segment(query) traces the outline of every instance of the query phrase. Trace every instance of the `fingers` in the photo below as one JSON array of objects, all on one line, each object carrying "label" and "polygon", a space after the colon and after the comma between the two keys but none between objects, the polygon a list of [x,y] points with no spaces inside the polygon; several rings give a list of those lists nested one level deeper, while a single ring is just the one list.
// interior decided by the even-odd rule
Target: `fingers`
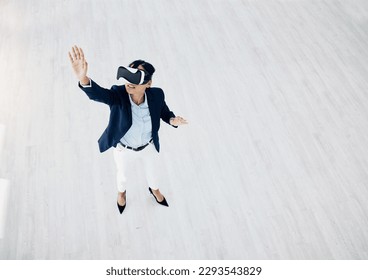
[{"label": "fingers", "polygon": [[77,57],[77,59],[81,59],[81,55],[78,47],[75,45],[75,50]]},{"label": "fingers", "polygon": [[72,47],[72,57],[73,61],[79,59],[77,60],[81,59],[84,59],[84,55],[83,50],[75,45],[75,46]]},{"label": "fingers", "polygon": [[84,59],[84,53],[82,49],[83,48],[79,48],[80,54],[82,59]]},{"label": "fingers", "polygon": [[72,50],[73,60],[76,60],[77,59],[77,55],[75,47],[73,45]]},{"label": "fingers", "polygon": [[71,63],[73,63],[73,59],[71,54],[72,53],[68,52]]},{"label": "fingers", "polygon": [[188,124],[187,120],[186,120],[183,118],[179,116],[175,117],[176,121],[177,119],[178,124]]},{"label": "fingers", "polygon": [[85,62],[85,58],[84,53],[82,49],[75,45],[75,46],[72,47],[72,52],[68,52],[69,56],[69,58],[71,62],[72,63],[77,60],[82,60],[84,64]]},{"label": "fingers", "polygon": [[183,118],[179,116],[178,115],[178,119],[181,121],[185,122],[187,121]]}]

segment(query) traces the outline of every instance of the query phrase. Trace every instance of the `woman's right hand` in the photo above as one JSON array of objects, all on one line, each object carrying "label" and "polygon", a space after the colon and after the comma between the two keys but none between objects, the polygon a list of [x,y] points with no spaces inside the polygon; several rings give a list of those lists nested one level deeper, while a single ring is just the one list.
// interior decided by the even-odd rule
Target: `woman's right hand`
[{"label": "woman's right hand", "polygon": [[72,52],[69,52],[69,56],[72,66],[74,72],[81,84],[85,84],[83,85],[89,84],[89,79],[87,76],[88,64],[84,56],[83,50],[75,45],[75,46],[72,47]]}]

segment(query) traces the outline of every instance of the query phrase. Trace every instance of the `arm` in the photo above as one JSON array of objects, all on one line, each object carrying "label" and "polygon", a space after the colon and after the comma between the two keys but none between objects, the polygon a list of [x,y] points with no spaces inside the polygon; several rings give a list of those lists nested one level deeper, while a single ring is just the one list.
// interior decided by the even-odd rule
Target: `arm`
[{"label": "arm", "polygon": [[93,81],[87,76],[88,64],[85,58],[84,53],[82,49],[76,46],[72,47],[72,52],[69,52],[69,56],[72,66],[74,72],[79,81],[79,86],[87,95],[90,99],[95,101],[104,103],[110,105],[113,103],[113,98],[115,89],[113,87],[109,90],[101,87]]},{"label": "arm", "polygon": [[170,119],[171,119],[175,118],[175,114],[171,111],[170,110],[164,100],[163,105],[161,112],[161,119],[165,122],[171,125],[170,123]]},{"label": "arm", "polygon": [[161,118],[162,120],[176,128],[180,125],[186,124],[188,123],[186,120],[179,116],[175,116],[175,115],[168,107],[164,99],[163,104],[163,106],[161,112]]},{"label": "arm", "polygon": [[89,98],[90,99],[95,101],[104,103],[108,105],[112,105],[114,101],[114,94],[116,90],[115,86],[113,86],[110,90],[102,87],[97,84],[93,80],[89,79],[87,84],[84,84],[80,81],[78,85],[86,94]]}]

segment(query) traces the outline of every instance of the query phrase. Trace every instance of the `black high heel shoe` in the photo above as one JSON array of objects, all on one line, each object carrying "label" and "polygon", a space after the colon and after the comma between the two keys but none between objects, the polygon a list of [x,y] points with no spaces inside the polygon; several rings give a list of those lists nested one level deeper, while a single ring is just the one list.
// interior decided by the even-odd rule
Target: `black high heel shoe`
[{"label": "black high heel shoe", "polygon": [[119,205],[118,201],[117,204],[120,214],[122,214],[125,209],[126,205],[126,196],[125,198],[125,202],[124,206]]},{"label": "black high heel shoe", "polygon": [[158,201],[156,197],[152,191],[152,190],[149,186],[149,190],[151,194],[152,194],[155,199],[157,203],[167,207],[169,207],[169,206],[164,196],[164,199],[160,202]]},{"label": "black high heel shoe", "polygon": [[126,206],[126,202],[124,206],[120,206],[117,202],[117,204],[120,214],[122,214]]}]

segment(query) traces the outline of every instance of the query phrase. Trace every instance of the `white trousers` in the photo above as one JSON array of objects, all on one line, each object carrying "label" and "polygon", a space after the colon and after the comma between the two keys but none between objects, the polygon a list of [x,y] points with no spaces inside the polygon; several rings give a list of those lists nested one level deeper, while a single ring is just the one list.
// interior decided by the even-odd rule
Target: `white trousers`
[{"label": "white trousers", "polygon": [[113,152],[116,165],[117,169],[117,187],[119,192],[124,192],[127,188],[134,180],[133,174],[137,174],[140,176],[144,176],[148,183],[147,189],[149,186],[153,189],[158,189],[160,182],[160,175],[162,171],[162,166],[159,154],[156,150],[154,145],[151,142],[147,147],[140,151],[135,151],[124,148],[120,143],[115,147]]}]

